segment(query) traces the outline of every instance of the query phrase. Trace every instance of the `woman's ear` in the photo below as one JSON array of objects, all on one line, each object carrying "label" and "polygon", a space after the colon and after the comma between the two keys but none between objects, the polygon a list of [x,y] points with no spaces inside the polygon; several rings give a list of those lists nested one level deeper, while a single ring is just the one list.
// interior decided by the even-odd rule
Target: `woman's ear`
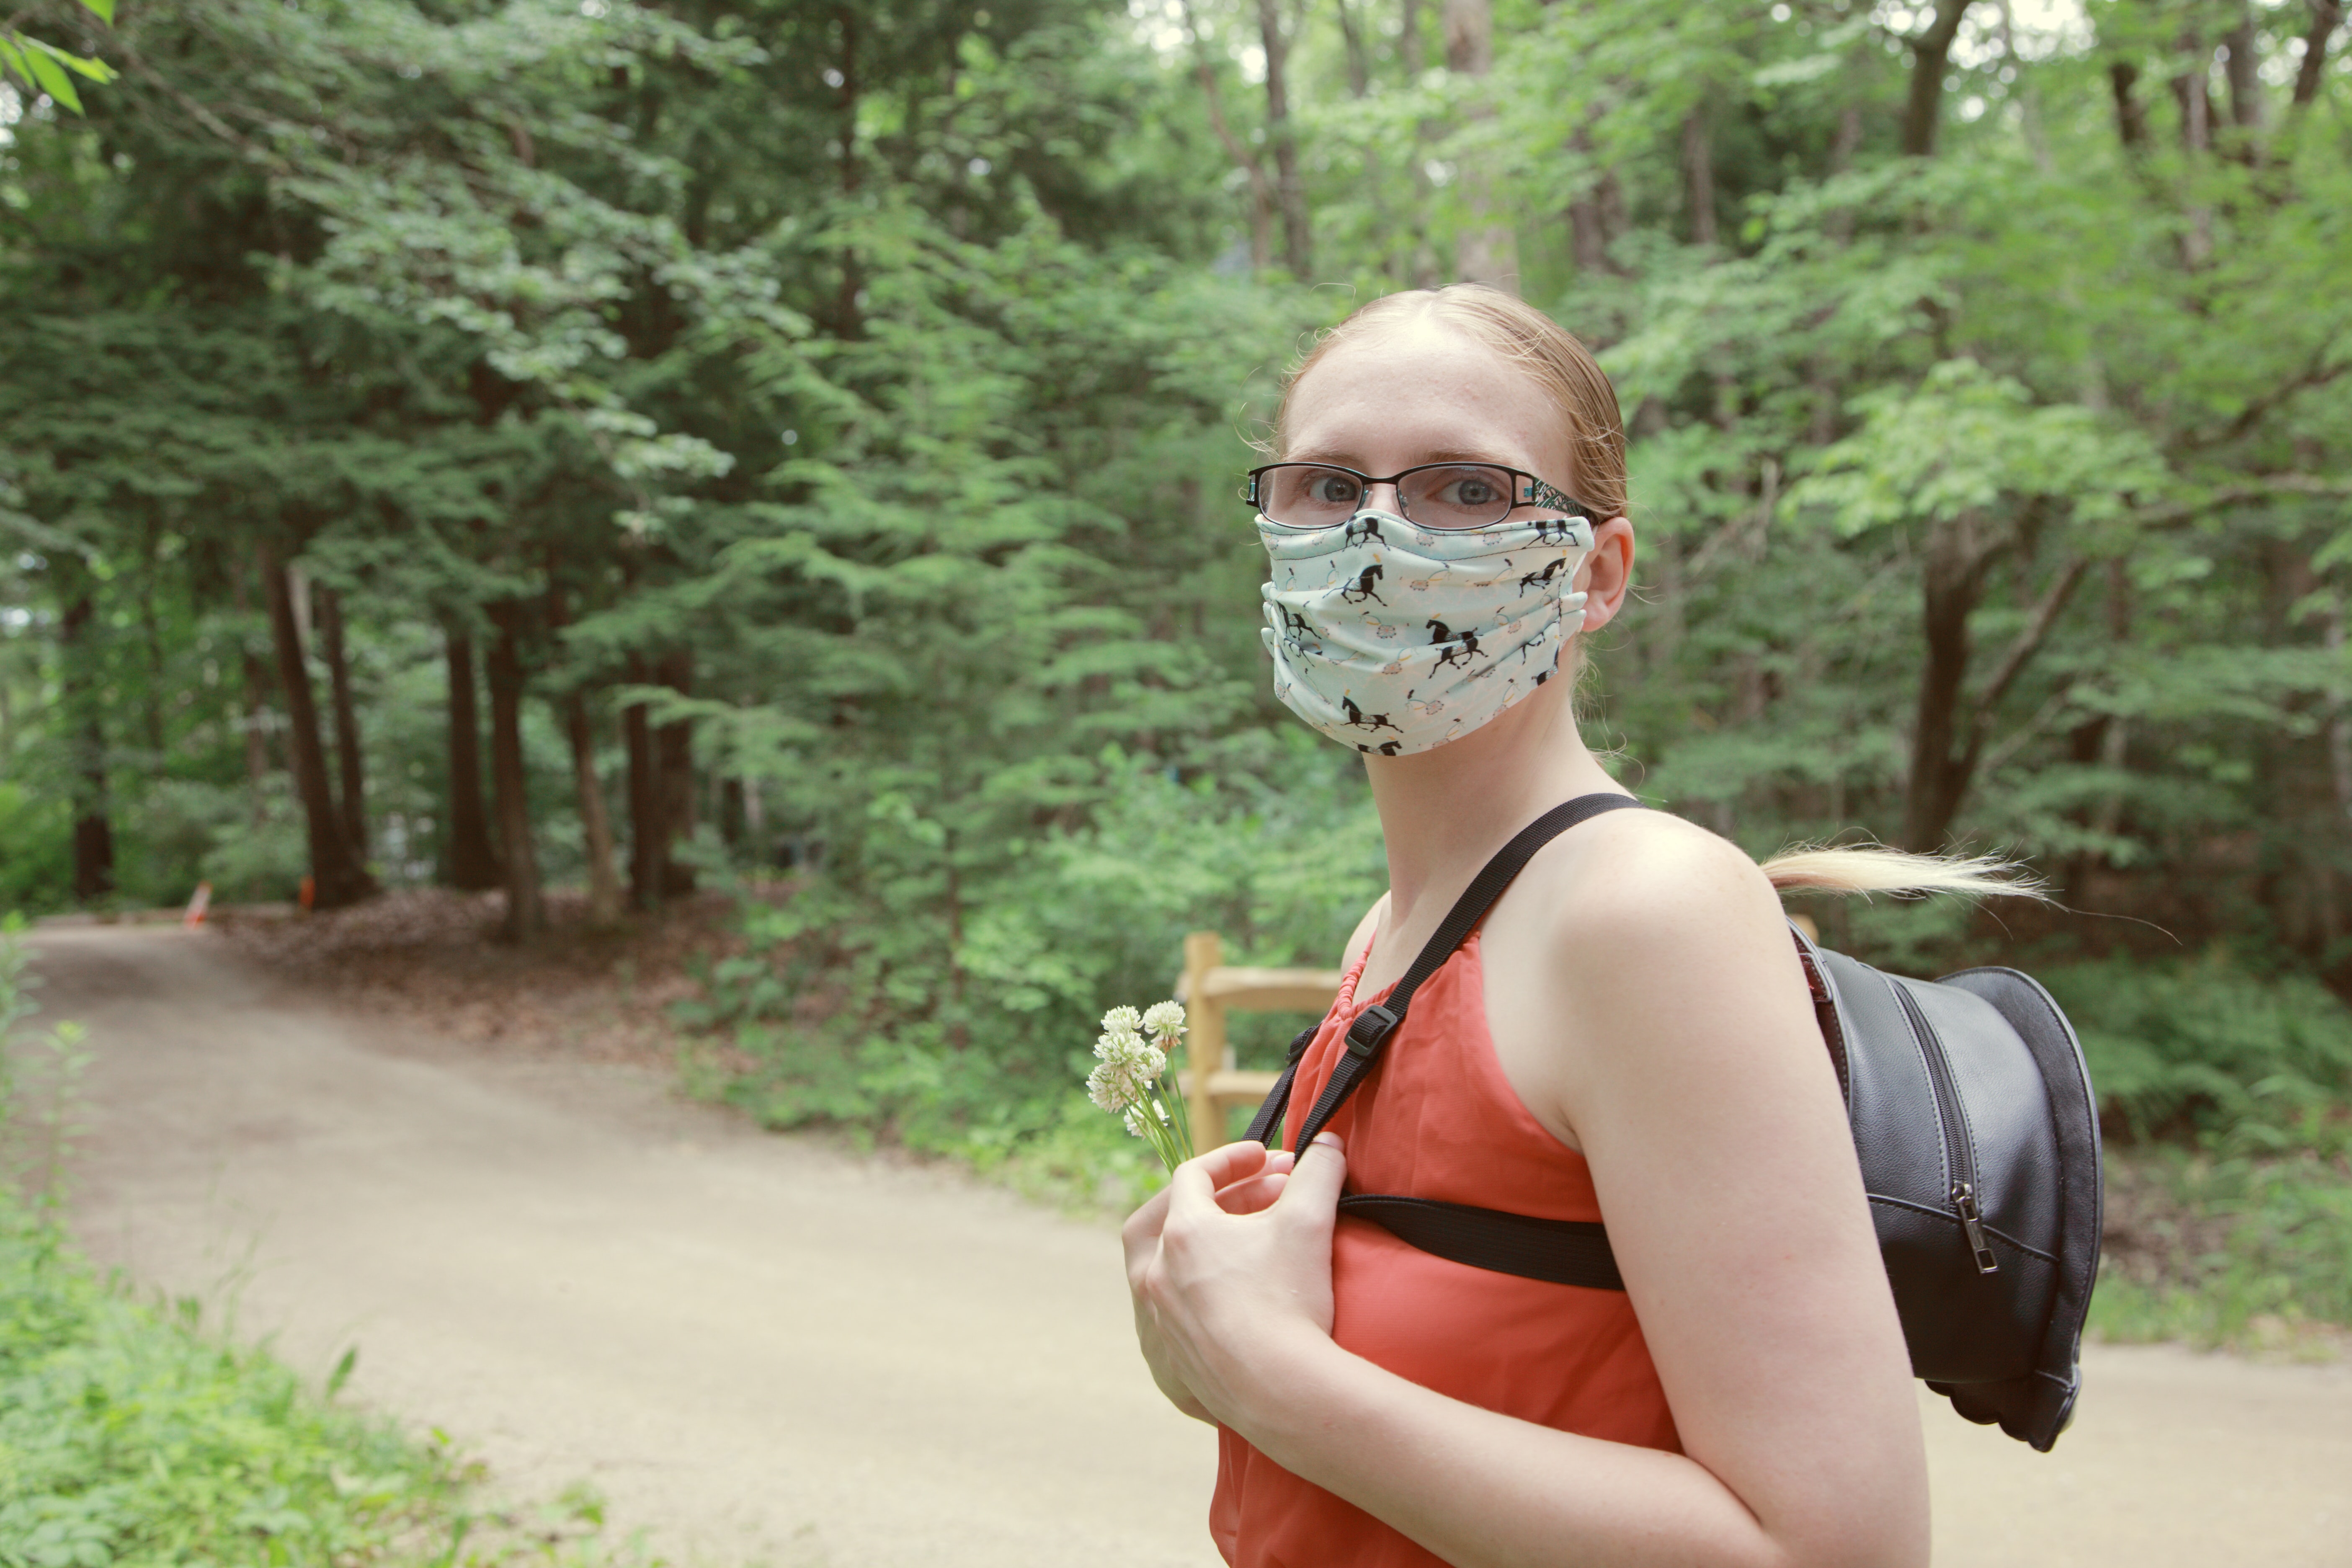
[{"label": "woman's ear", "polygon": [[1577,573],[1574,586],[1587,594],[1581,630],[1589,633],[1608,625],[1617,615],[1630,588],[1635,551],[1633,530],[1628,519],[1620,515],[1595,528],[1593,552]]}]

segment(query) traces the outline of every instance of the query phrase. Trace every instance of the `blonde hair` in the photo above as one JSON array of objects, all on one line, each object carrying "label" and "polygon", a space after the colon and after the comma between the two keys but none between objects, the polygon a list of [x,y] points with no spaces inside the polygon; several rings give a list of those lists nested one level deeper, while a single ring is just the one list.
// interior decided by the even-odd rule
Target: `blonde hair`
[{"label": "blonde hair", "polygon": [[1952,857],[1916,854],[1874,845],[1846,847],[1801,846],[1784,850],[1761,863],[1761,868],[1778,891],[1814,891],[1851,895],[1884,892],[1898,896],[1923,896],[1934,893],[2016,896],[2045,900],[2050,897],[2042,881],[2021,863],[1999,855]]},{"label": "blonde hair", "polygon": [[1437,289],[1400,291],[1367,302],[1321,336],[1286,375],[1271,442],[1277,456],[1287,451],[1286,416],[1291,391],[1329,352],[1349,342],[1417,321],[1432,321],[1456,331],[1526,371],[1568,422],[1575,456],[1575,474],[1538,476],[1563,488],[1599,511],[1595,523],[1623,515],[1627,502],[1626,437],[1614,388],[1584,345],[1541,311],[1513,296],[1485,285],[1463,282]]},{"label": "blonde hair", "polygon": [[[1585,346],[1548,315],[1516,297],[1483,284],[1460,283],[1435,289],[1403,290],[1370,300],[1320,336],[1285,375],[1270,445],[1276,458],[1287,452],[1286,419],[1291,394],[1302,378],[1337,347],[1417,321],[1437,322],[1463,334],[1528,373],[1567,421],[1577,470],[1570,476],[1546,476],[1596,510],[1595,522],[1625,515],[1628,510],[1627,443],[1621,407],[1612,384]],[[1778,890],[1916,896],[1940,892],[2048,898],[2044,885],[2021,864],[1998,855],[1940,858],[1874,846],[1798,846],[1765,860],[1761,868]],[[1580,636],[1573,650],[1580,671],[1583,647]]]}]

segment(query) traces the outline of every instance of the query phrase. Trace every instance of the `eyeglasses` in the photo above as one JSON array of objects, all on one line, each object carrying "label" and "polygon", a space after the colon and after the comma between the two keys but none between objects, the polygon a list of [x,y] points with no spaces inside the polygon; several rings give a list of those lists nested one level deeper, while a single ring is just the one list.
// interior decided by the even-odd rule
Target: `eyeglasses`
[{"label": "eyeglasses", "polygon": [[1250,470],[1244,500],[1276,524],[1305,530],[1338,526],[1360,511],[1370,489],[1382,484],[1396,487],[1401,514],[1417,524],[1433,529],[1467,529],[1498,525],[1521,506],[1538,506],[1588,518],[1597,515],[1591,509],[1529,473],[1498,465],[1448,463],[1422,465],[1386,478],[1374,478],[1342,467],[1308,463],[1278,463]]}]

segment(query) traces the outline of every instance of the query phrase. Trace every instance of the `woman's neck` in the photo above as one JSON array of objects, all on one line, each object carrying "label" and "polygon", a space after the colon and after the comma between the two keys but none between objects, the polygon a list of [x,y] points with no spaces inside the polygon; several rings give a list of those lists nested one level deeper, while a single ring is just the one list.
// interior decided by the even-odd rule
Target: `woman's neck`
[{"label": "woman's neck", "polygon": [[[1581,795],[1620,789],[1584,744],[1575,722],[1570,681],[1554,682],[1459,740],[1427,752],[1394,758],[1367,757],[1368,774],[1381,821],[1391,877],[1389,916],[1391,930],[1414,925],[1416,912],[1432,897],[1451,901],[1508,837],[1547,809]],[[1442,910],[1420,923],[1433,924]]]}]

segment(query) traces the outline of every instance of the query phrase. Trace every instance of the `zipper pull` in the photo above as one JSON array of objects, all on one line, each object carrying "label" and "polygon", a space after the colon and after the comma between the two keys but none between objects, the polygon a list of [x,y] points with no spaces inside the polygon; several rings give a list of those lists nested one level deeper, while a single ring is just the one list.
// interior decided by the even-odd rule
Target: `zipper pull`
[{"label": "zipper pull", "polygon": [[1989,1275],[1999,1272],[1999,1264],[1990,1247],[1982,1226],[1979,1207],[1971,1185],[1966,1182],[1954,1182],[1950,1198],[1962,1222],[1979,1275]]}]

